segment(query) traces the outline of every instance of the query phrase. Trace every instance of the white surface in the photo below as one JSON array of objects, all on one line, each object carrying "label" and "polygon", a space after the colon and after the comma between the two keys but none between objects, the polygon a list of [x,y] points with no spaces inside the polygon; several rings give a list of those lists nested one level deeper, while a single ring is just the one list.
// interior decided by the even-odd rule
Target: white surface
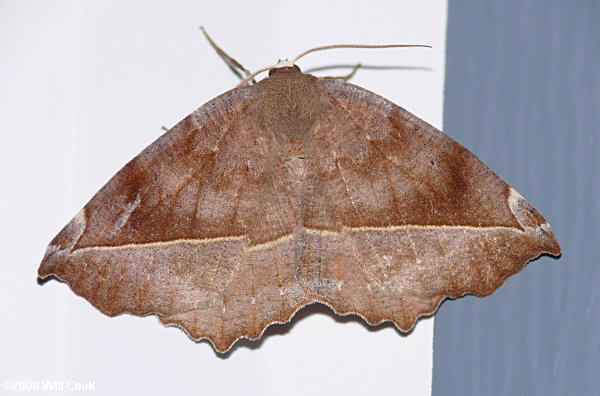
[{"label": "white surface", "polygon": [[[259,1],[237,4],[225,2],[0,1],[0,114],[3,144],[0,156],[3,266],[0,380],[5,381],[93,381],[97,394],[127,393],[151,395],[169,393],[211,395],[399,394],[422,395],[430,394],[433,319],[421,320],[412,334],[402,337],[391,325],[371,331],[358,319],[336,321],[326,308],[307,308],[289,325],[272,327],[260,343],[245,342],[224,359],[217,356],[206,342],[195,344],[176,328],[163,328],[154,316],[107,318],[61,283],[52,280],[41,286],[36,283],[36,270],[48,242],[118,169],[161,134],[160,125],[170,126],[213,97],[233,87],[238,82],[202,37],[197,27],[203,23],[216,41],[251,71],[318,45],[350,42],[369,43],[428,43],[435,49],[338,50],[310,55],[298,63],[303,70],[322,65],[363,63],[373,65],[423,66],[432,70],[360,70],[352,81],[393,101],[436,126],[441,126],[443,85],[446,2],[440,1],[371,1],[355,5],[347,1]],[[343,74],[348,70],[326,70],[322,75]]]}]

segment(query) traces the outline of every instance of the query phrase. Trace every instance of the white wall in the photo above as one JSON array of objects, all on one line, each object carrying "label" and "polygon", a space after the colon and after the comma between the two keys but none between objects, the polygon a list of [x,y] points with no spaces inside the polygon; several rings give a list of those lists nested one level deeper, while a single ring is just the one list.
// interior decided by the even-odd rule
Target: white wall
[{"label": "white wall", "polygon": [[[428,395],[431,384],[433,319],[422,320],[411,334],[403,337],[390,325],[371,331],[359,320],[336,320],[325,308],[311,307],[290,325],[271,328],[262,343],[244,343],[225,359],[217,357],[207,342],[194,344],[179,329],[161,327],[155,317],[138,318],[125,315],[110,320],[56,280],[41,286],[36,283],[36,271],[48,241],[119,168],[161,134],[161,125],[170,126],[213,97],[233,87],[238,82],[202,37],[197,27],[202,23],[224,49],[252,71],[315,46],[336,43],[428,43],[434,49],[364,50],[340,50],[311,55],[300,62],[301,69],[332,64],[423,66],[431,70],[360,70],[352,82],[382,95],[438,127],[442,126],[446,1],[408,1],[328,2],[314,1],[255,1],[236,6],[233,2],[150,1],[0,1],[0,114],[2,137],[0,170],[4,184],[1,191],[3,270],[1,289],[3,323],[0,329],[0,380],[34,380],[93,381],[98,395],[114,392],[152,395],[172,391],[184,394],[358,394],[362,393]],[[331,70],[323,74],[343,74],[347,70]]]}]

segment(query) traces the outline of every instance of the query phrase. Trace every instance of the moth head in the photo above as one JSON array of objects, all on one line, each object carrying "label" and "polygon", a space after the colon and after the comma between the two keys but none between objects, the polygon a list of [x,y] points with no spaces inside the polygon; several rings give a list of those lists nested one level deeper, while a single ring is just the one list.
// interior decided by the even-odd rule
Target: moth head
[{"label": "moth head", "polygon": [[276,65],[269,70],[268,75],[270,76],[272,75],[279,70],[283,68],[287,68],[291,67],[295,69],[297,70],[295,71],[301,72],[301,69],[295,64],[288,60],[287,59],[283,60],[280,59]]}]

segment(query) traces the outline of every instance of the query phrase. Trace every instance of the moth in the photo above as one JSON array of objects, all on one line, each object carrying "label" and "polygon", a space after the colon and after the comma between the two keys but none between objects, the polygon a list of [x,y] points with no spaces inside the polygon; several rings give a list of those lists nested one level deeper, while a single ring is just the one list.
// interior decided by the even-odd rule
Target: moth
[{"label": "moth", "polygon": [[543,253],[559,256],[561,250],[549,224],[524,198],[467,149],[411,113],[372,92],[342,80],[303,74],[293,60],[269,67],[269,76],[253,85],[246,84],[256,76],[249,73],[241,85],[213,99],[183,119],[123,167],[51,241],[38,271],[40,278],[55,276],[106,315],[156,315],[163,324],[181,327],[193,340],[208,339],[218,352],[225,352],[240,338],[258,339],[269,324],[288,322],[301,307],[319,301],[340,314],[356,313],[371,325],[390,320],[402,331],[410,331],[420,316],[433,314],[444,298],[468,294],[488,296],[508,278]]}]

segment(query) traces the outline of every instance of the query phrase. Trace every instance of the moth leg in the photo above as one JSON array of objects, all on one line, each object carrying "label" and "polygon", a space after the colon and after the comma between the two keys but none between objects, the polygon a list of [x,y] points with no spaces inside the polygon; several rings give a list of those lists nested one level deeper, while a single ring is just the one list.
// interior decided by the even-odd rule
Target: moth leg
[{"label": "moth leg", "polygon": [[351,72],[346,75],[340,76],[328,76],[323,78],[334,79],[338,79],[346,81],[348,81],[354,76],[358,69],[362,66],[361,63],[357,63],[353,68]]},{"label": "moth leg", "polygon": [[[212,47],[225,62],[233,73],[235,74],[242,80],[244,79],[239,71],[243,72],[247,78],[250,76],[251,72],[242,66],[240,63],[230,56],[215,43],[205,30],[203,26],[201,26],[200,29],[201,30]],[[252,83],[256,85],[256,79],[251,79]]]}]

